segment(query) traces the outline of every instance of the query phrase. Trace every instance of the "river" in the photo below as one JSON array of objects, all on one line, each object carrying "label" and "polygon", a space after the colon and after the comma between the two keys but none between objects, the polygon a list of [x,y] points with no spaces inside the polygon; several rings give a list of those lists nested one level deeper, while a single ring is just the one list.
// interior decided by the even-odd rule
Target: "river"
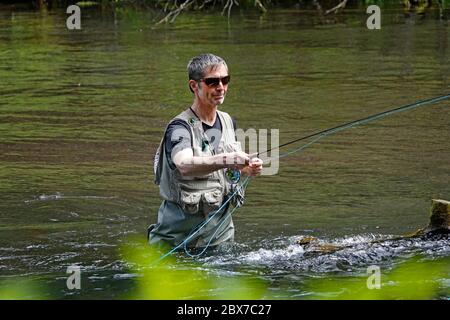
[{"label": "river", "polygon": [[[0,7],[0,278],[37,278],[52,289],[43,297],[113,298],[133,288],[133,279],[117,249],[133,235],[145,237],[147,224],[155,222],[160,201],[157,187],[153,183],[153,157],[167,122],[193,102],[187,86],[186,64],[192,56],[205,52],[212,52],[226,59],[232,79],[223,109],[235,117],[239,129],[279,129],[279,143],[419,100],[450,93],[450,30],[447,21],[431,10],[426,16],[405,13],[396,8],[383,10],[382,30],[367,30],[364,10],[350,8],[343,14],[323,17],[309,10],[274,9],[262,16],[258,13],[235,13],[229,21],[218,13],[183,13],[174,24],[153,28],[154,14],[130,10],[82,9],[82,30],[67,30],[65,10],[39,11]],[[377,263],[388,269],[398,260],[417,253],[429,258],[450,256],[449,241],[406,241],[391,251],[388,246],[378,251],[367,245],[368,241],[411,232],[427,224],[431,199],[440,198],[450,200],[450,116],[448,100],[396,115],[328,137],[304,150],[281,159],[277,174],[255,178],[247,188],[245,205],[234,214],[237,249],[224,255],[203,257],[198,260],[202,267],[226,274],[235,271],[267,281],[271,294],[278,298],[301,298],[311,293],[301,286],[305,278],[325,277],[329,274],[365,273],[366,266]],[[303,236],[314,236],[325,242],[354,245],[358,250],[308,257],[296,241]],[[74,293],[65,287],[66,268],[74,264],[80,265],[86,275],[84,291]],[[282,148],[282,153],[298,146]]]}]

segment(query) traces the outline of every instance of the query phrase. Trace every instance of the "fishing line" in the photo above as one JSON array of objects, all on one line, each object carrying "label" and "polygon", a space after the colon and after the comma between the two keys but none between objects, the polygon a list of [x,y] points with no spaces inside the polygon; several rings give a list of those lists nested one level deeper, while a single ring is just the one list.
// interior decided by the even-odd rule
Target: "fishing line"
[{"label": "fishing line", "polygon": [[[439,102],[450,98],[450,94],[440,96],[423,100],[410,104],[399,107],[379,113],[357,120],[356,120],[340,125],[298,138],[262,152],[259,152],[257,156],[267,153],[273,150],[281,148],[294,143],[314,137],[319,136],[319,138],[297,149],[292,150],[288,154],[294,153],[304,149],[310,145],[325,137],[342,131],[353,127],[369,123],[400,112],[411,110],[422,106]],[[287,154],[280,156],[276,158],[280,158],[286,156]]]},{"label": "fishing line", "polygon": [[[250,177],[247,177],[245,181],[244,181],[240,187],[238,184],[236,189],[228,199],[212,214],[210,214],[209,218],[195,226],[185,240],[155,261],[153,264],[157,264],[168,256],[170,255],[183,246],[186,254],[193,257],[201,255],[191,255],[187,249],[187,245],[198,232],[218,214],[233,198],[240,190],[245,188],[248,184],[250,180]],[[201,254],[203,254],[209,246],[214,236],[221,225],[226,221],[226,217],[225,217],[211,238],[208,242]],[[234,212],[237,208],[236,206],[230,213]]]},{"label": "fishing line", "polygon": [[[186,254],[192,258],[195,258],[201,256],[207,250],[210,245],[211,242],[214,238],[221,227],[234,212],[238,207],[236,206],[222,218],[222,222],[217,226],[215,232],[211,236],[209,240],[206,245],[200,253],[196,254],[191,254],[188,250],[187,246],[187,242],[185,242],[184,246],[184,250]],[[250,181],[251,177],[247,177],[242,186],[238,186],[238,190],[235,191],[239,191],[239,189],[244,189],[246,188]],[[220,208],[218,210],[214,215],[218,213]]]},{"label": "fishing line", "polygon": [[[273,160],[282,158],[305,149],[311,145],[326,137],[353,127],[369,123],[397,113],[414,109],[423,106],[436,103],[450,98],[450,94],[444,95],[419,101],[411,104],[406,105],[382,112],[357,120],[353,121],[298,138],[257,154],[258,157],[273,150],[281,148],[300,141],[315,137],[316,138],[301,146],[276,157],[269,158],[266,160]],[[194,258],[200,256],[206,251],[219,229],[229,216],[231,216],[238,207],[234,207],[231,211],[224,216],[222,222],[217,226],[215,231],[201,252],[197,254],[191,254],[188,250],[187,245],[199,231],[215,217],[231,200],[241,188],[245,189],[248,185],[250,181],[250,176],[240,186],[238,185],[234,193],[207,219],[196,226],[192,230],[185,240],[161,257],[156,262],[156,264],[183,246],[185,253],[189,256]]]}]

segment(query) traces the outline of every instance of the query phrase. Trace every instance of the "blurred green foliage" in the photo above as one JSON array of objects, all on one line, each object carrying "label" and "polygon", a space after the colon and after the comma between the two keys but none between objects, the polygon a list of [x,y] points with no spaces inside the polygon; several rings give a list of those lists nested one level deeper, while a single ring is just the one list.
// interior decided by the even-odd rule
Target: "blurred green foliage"
[{"label": "blurred green foliage", "polygon": [[[138,291],[126,298],[135,299],[264,299],[271,298],[267,283],[242,276],[226,277],[211,274],[211,270],[206,270],[194,262],[179,264],[173,256],[158,262],[161,253],[154,249],[149,249],[146,243],[133,242],[123,249],[126,258],[131,264],[134,272],[141,275],[137,280],[138,284]],[[353,276],[327,275],[307,281],[302,291],[311,292],[309,299],[380,300],[417,300],[437,299],[450,296],[449,287],[442,287],[442,282],[449,278],[450,262],[449,257],[432,260],[426,260],[421,257],[414,257],[387,272],[381,269],[381,289],[369,289],[367,283],[370,275]]]},{"label": "blurred green foliage", "polygon": [[450,296],[450,287],[441,288],[441,282],[450,277],[450,258],[448,257],[426,261],[419,257],[414,257],[388,272],[381,271],[381,284],[379,289],[369,289],[367,283],[369,275],[354,277],[340,277],[336,276],[331,278],[315,279],[305,284],[308,291],[315,292],[308,298],[313,299],[361,300],[425,300],[436,299]]},{"label": "blurred green foliage", "polygon": [[122,248],[123,255],[130,264],[133,273],[139,274],[137,281],[137,291],[126,297],[129,299],[254,299],[262,299],[266,293],[266,286],[262,281],[243,277],[220,276],[212,273],[212,270],[206,270],[193,262],[177,262],[173,256],[169,256],[163,260],[159,260],[161,256],[160,251],[144,242],[137,240],[129,242],[128,245]]},{"label": "blurred green foliage", "polygon": [[23,279],[9,279],[7,280],[0,281],[0,300],[21,300],[38,299],[42,299],[42,296],[40,288],[37,288],[36,285],[31,282],[31,280]]}]

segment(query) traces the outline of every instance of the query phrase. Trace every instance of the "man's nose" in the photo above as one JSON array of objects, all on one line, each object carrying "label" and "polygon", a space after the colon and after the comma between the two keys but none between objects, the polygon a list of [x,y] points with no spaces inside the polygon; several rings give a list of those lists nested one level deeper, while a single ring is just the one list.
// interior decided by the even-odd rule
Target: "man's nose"
[{"label": "man's nose", "polygon": [[223,81],[219,81],[219,83],[216,87],[216,91],[217,90],[219,91],[224,90],[224,86],[222,82]]}]

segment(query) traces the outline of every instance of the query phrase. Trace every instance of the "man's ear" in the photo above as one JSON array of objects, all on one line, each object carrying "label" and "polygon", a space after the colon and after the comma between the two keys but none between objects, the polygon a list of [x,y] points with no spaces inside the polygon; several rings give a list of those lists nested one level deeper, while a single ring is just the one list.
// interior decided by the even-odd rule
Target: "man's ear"
[{"label": "man's ear", "polygon": [[194,80],[190,79],[192,80],[189,80],[189,88],[192,93],[195,93],[195,90],[198,89],[198,82]]}]

